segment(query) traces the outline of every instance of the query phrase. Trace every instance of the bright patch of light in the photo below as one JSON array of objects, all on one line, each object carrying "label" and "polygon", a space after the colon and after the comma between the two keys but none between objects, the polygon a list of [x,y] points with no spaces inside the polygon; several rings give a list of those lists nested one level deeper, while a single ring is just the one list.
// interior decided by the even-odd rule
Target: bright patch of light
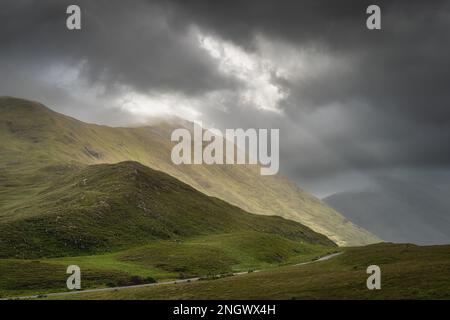
[{"label": "bright patch of light", "polygon": [[164,93],[156,94],[143,94],[132,92],[118,98],[117,103],[121,109],[143,117],[178,116],[189,120],[193,120],[197,118],[201,115],[199,111],[196,111],[198,102],[187,97],[180,95]]},{"label": "bright patch of light", "polygon": [[344,72],[347,70],[352,70],[353,64],[350,58],[337,55],[330,55],[327,49],[317,44],[312,44],[303,47],[280,41],[269,41],[265,38],[261,36],[256,36],[254,42],[261,56],[270,61],[276,66],[276,76],[287,79],[293,82],[299,83],[306,82],[310,79],[316,79],[322,77],[327,77],[327,74],[332,74]]},{"label": "bright patch of light", "polygon": [[255,106],[260,109],[276,112],[280,112],[279,102],[286,98],[287,94],[278,86],[272,82],[272,75],[278,72],[270,60],[264,59],[255,54],[248,53],[237,46],[229,42],[219,40],[212,36],[199,34],[198,36],[200,47],[206,50],[211,56],[218,61],[219,70],[224,73],[240,80],[243,84],[243,89],[239,92],[241,103]]}]

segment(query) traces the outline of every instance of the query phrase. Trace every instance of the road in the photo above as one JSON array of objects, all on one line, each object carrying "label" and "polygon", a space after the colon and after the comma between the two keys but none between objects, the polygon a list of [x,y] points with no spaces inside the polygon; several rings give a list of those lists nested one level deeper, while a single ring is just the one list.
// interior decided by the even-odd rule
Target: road
[{"label": "road", "polygon": [[[158,282],[154,283],[137,285],[125,286],[103,288],[73,291],[43,294],[39,295],[34,295],[17,297],[5,298],[0,300],[15,300],[32,299],[36,299],[46,297],[51,297],[67,295],[96,292],[114,291],[126,289],[146,287],[173,284],[185,283],[199,281],[202,277],[197,277],[193,278],[183,279],[171,281]],[[293,266],[301,266],[310,264],[331,259],[343,253],[341,252],[331,254],[327,255],[315,260],[297,264]],[[229,276],[238,276],[250,273],[246,271],[247,272],[242,272],[234,273]],[[259,272],[263,270],[256,270],[252,272]]]},{"label": "road", "polygon": [[331,254],[322,257],[316,260],[306,262],[297,264],[294,265],[297,266],[305,265],[317,262],[324,261],[331,259],[337,256],[342,254],[344,252],[339,252]]}]

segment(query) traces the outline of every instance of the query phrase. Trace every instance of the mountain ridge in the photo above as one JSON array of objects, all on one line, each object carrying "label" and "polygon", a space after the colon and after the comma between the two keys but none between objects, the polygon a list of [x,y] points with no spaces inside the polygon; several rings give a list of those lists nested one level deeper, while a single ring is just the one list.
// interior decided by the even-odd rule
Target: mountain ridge
[{"label": "mountain ridge", "polygon": [[62,115],[38,103],[4,96],[0,101],[0,135],[3,141],[0,150],[3,156],[0,165],[0,179],[11,182],[15,174],[32,176],[38,167],[42,169],[51,165],[88,165],[104,163],[116,163],[130,160],[139,162],[147,166],[164,172],[190,185],[201,192],[222,199],[231,204],[253,213],[265,215],[277,215],[302,223],[317,232],[325,235],[341,246],[362,245],[381,241],[377,237],[347,220],[324,203],[301,189],[295,184],[280,175],[263,177],[259,175],[259,166],[247,165],[232,166],[228,165],[214,166],[203,165],[187,166],[177,166],[171,163],[170,152],[173,144],[170,140],[170,134],[174,128],[174,124],[169,122],[141,127],[112,127],[85,123],[68,116]]}]

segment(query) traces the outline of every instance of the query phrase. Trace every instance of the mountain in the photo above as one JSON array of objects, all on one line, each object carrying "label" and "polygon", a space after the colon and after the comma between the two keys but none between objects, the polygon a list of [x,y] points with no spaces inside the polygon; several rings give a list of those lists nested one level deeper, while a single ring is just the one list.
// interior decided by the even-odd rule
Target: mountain
[{"label": "mountain", "polygon": [[362,245],[380,241],[376,236],[352,223],[321,201],[280,175],[272,176],[260,176],[258,165],[215,165],[186,165],[176,166],[171,162],[170,155],[173,144],[170,140],[171,131],[179,127],[189,127],[189,123],[177,120],[163,121],[152,125],[134,128],[117,128],[85,123],[53,111],[39,103],[4,96],[0,101],[0,183],[9,187],[0,191],[0,220],[11,219],[16,214],[13,209],[16,204],[26,202],[39,195],[45,187],[48,174],[88,165],[134,161],[168,174],[210,196],[216,197],[249,212],[264,215],[276,215],[302,223],[317,232],[325,235],[340,245]]},{"label": "mountain", "polygon": [[424,183],[410,183],[394,180],[383,180],[375,187],[370,190],[355,192],[338,193],[325,198],[324,201],[340,212],[346,217],[385,240],[393,242],[424,244],[445,244],[450,243],[450,201],[448,197],[450,190],[450,186],[435,186]]}]

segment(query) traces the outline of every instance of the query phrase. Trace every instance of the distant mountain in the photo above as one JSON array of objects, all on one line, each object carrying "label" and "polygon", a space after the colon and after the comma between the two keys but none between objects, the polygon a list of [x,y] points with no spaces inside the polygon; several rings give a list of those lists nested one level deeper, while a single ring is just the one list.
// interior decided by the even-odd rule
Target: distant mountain
[{"label": "distant mountain", "polygon": [[324,201],[340,212],[347,218],[377,235],[385,241],[421,244],[450,244],[450,187],[429,185],[424,183],[410,183],[392,180],[382,180],[379,185],[371,190],[366,191],[338,193],[325,198]]},{"label": "distant mountain", "polygon": [[116,128],[85,123],[53,111],[38,103],[3,96],[0,100],[0,184],[8,187],[0,190],[0,221],[13,218],[9,215],[21,214],[10,210],[14,206],[38,196],[42,189],[36,186],[37,182],[46,185],[46,175],[55,168],[74,167],[105,163],[117,163],[131,160],[164,172],[190,185],[201,192],[224,200],[249,212],[265,215],[277,215],[302,223],[317,232],[325,235],[340,245],[362,245],[380,241],[377,237],[349,221],[327,205],[282,176],[261,176],[257,165],[234,166],[230,165],[175,165],[171,162],[170,155],[173,144],[169,139],[173,129],[184,126],[189,128],[190,124],[184,121],[162,121],[156,124],[137,128]]}]

